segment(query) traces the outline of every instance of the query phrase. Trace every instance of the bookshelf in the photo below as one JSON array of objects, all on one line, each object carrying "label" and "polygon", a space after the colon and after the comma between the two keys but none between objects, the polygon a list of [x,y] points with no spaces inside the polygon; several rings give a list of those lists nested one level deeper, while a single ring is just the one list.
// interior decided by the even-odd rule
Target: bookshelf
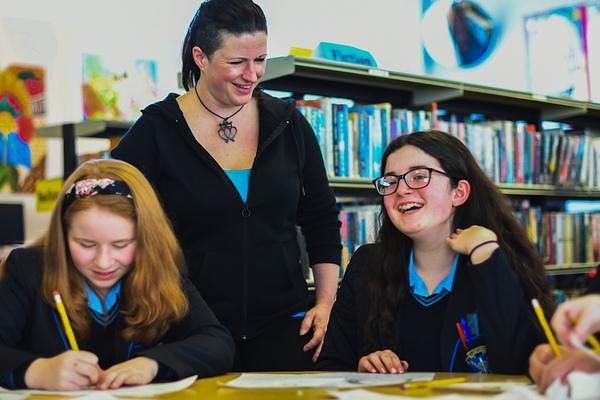
[{"label": "bookshelf", "polygon": [[[520,121],[540,127],[543,120],[566,123],[593,135],[600,133],[600,104],[585,102],[445,80],[314,58],[286,56],[269,59],[262,85],[264,89],[292,92],[293,98],[300,99],[306,94],[352,99],[357,104],[390,103],[393,108],[402,108],[411,110],[442,109],[449,113],[464,115],[476,113],[492,117],[499,121]],[[568,180],[556,180],[557,184],[515,183],[497,183],[498,188],[512,199],[528,201],[550,211],[556,211],[556,205],[568,199],[587,199],[600,200],[600,185],[584,186]],[[330,171],[330,184],[342,202],[352,202],[352,196],[375,199],[370,178],[342,177]],[[594,269],[597,263],[574,262],[569,264],[548,265],[548,275],[585,274]],[[571,170],[571,162],[564,162]],[[372,217],[368,217],[368,224],[372,224]],[[334,108],[334,119],[338,115]],[[348,209],[354,211],[352,204]],[[543,131],[540,136],[546,137]]]},{"label": "bookshelf", "polygon": [[[262,86],[266,89],[292,92],[297,97],[307,93],[330,97],[350,98],[358,102],[371,103],[390,102],[393,107],[426,108],[435,102],[438,108],[461,114],[468,113],[479,113],[512,120],[522,120],[536,124],[547,120],[572,124],[578,127],[594,130],[600,129],[600,104],[565,99],[450,81],[378,69],[364,66],[305,57],[288,56],[269,59]],[[536,184],[501,184],[497,184],[502,192],[510,196],[520,196],[569,199],[573,198],[600,199],[600,188],[575,188]],[[372,188],[370,179],[331,177],[331,186],[336,189],[367,190]]]},{"label": "bookshelf", "polygon": [[267,89],[316,94],[326,96],[350,98],[360,102],[376,103],[386,101],[397,107],[424,107],[436,102],[440,108],[459,113],[471,113],[475,112],[494,115],[498,118],[511,120],[522,119],[535,124],[545,120],[575,124],[586,127],[600,129],[600,104],[591,103],[528,93],[438,79],[362,66],[313,58],[287,56],[269,59],[262,85]]}]

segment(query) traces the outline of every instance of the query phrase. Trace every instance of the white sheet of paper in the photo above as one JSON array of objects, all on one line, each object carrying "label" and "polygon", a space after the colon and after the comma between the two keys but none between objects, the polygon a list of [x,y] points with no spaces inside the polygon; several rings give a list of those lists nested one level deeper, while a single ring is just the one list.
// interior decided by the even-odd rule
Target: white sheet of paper
[{"label": "white sheet of paper", "polygon": [[570,373],[567,379],[568,379],[571,389],[571,395],[573,399],[600,399],[600,373],[595,373],[593,374],[576,371]]},{"label": "white sheet of paper", "polygon": [[0,399],[5,400],[22,400],[27,398],[27,396],[22,394],[14,393],[0,386]]},{"label": "white sheet of paper", "polygon": [[519,382],[503,381],[501,382],[471,382],[457,383],[447,387],[449,388],[462,389],[468,391],[470,390],[475,392],[478,391],[490,391],[491,393],[498,392],[505,392],[512,388],[516,386],[528,387],[535,390],[536,386],[530,384]]},{"label": "white sheet of paper", "polygon": [[[469,395],[468,400],[484,400],[488,399],[501,400],[544,400],[548,399],[555,400],[568,400],[565,398],[547,398],[539,395],[532,385],[527,385],[520,383],[508,383],[502,386],[507,392],[494,396],[489,396]],[[328,393],[340,400],[404,400],[415,399],[415,397],[375,393],[366,390],[358,389],[359,390],[342,391],[331,391]],[[468,398],[461,394],[449,394],[447,395],[435,396],[435,400],[455,400]],[[474,383],[474,385],[480,385],[488,388],[499,383],[492,382],[486,383]],[[466,384],[452,384],[453,388],[459,385],[467,385]]]},{"label": "white sheet of paper", "polygon": [[[345,391],[330,391],[329,394],[338,399],[343,400],[415,400],[415,397],[413,397],[398,395],[382,394],[369,391],[361,389]],[[459,400],[463,398],[463,397],[456,395],[445,395],[443,396],[436,396],[434,400]],[[472,397],[469,397],[469,400],[473,399]],[[474,399],[479,399],[476,396]]]},{"label": "white sheet of paper", "polygon": [[103,391],[97,391],[83,396],[71,398],[69,399],[73,400],[116,400],[119,398],[110,394],[102,392]]},{"label": "white sheet of paper", "polygon": [[51,395],[74,396],[84,396],[96,393],[101,393],[110,395],[116,397],[151,397],[174,392],[186,389],[196,381],[197,377],[195,375],[178,381],[165,383],[158,383],[145,385],[125,387],[117,389],[98,391],[93,389],[78,391],[58,391],[36,390],[17,390],[9,392],[15,394],[31,395],[36,394]]},{"label": "white sheet of paper", "polygon": [[236,388],[287,388],[310,387],[343,388],[353,388],[390,385],[397,385],[411,381],[433,380],[434,373],[379,374],[347,372],[331,372],[333,373],[285,374],[276,374],[244,373],[239,377],[226,383],[225,386]]}]

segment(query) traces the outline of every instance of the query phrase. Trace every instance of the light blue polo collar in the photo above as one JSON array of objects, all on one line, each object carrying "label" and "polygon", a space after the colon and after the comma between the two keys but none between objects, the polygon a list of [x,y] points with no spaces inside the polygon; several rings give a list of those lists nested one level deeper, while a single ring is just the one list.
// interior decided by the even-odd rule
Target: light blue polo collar
[{"label": "light blue polo collar", "polygon": [[409,262],[409,284],[413,294],[422,297],[427,297],[439,294],[445,289],[447,292],[451,292],[454,278],[456,271],[459,255],[457,254],[453,262],[452,268],[448,275],[440,282],[430,295],[425,284],[415,269],[413,257],[414,257],[413,250],[411,250]]},{"label": "light blue polo collar", "polygon": [[[121,285],[120,281],[115,284],[110,290],[105,298],[104,303],[95,292],[91,289],[86,280],[85,287],[88,298],[88,307],[95,312],[101,315],[105,314],[114,306],[117,301],[120,294]],[[103,302],[105,307],[103,309]]]}]

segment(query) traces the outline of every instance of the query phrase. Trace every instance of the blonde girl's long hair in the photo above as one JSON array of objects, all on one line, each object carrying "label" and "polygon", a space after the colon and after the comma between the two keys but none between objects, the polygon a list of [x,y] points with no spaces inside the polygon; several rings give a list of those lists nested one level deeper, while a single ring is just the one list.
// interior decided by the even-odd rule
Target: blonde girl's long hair
[{"label": "blonde girl's long hair", "polygon": [[[148,345],[162,337],[172,324],[180,320],[187,314],[189,305],[182,288],[181,273],[183,258],[181,250],[167,218],[152,187],[140,171],[126,162],[115,160],[94,160],[82,164],[66,181],[58,197],[47,233],[33,246],[40,246],[44,254],[43,297],[48,304],[54,306],[52,291],[59,290],[76,335],[83,339],[89,336],[91,321],[81,275],[75,267],[68,250],[67,231],[74,214],[93,208],[99,208],[134,221],[136,225],[136,253],[132,269],[122,280],[120,312],[127,324],[121,335],[125,340]],[[75,182],[90,178],[108,178],[124,182],[129,188],[133,199],[118,195],[100,195],[78,198],[65,209],[64,201],[66,194]]]}]

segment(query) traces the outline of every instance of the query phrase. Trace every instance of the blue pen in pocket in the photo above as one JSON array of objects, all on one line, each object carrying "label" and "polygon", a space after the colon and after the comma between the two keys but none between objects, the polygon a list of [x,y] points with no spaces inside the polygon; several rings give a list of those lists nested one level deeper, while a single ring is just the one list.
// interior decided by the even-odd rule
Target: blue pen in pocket
[{"label": "blue pen in pocket", "polygon": [[466,337],[468,343],[471,348],[473,347],[473,342],[471,332],[468,325],[465,320],[465,319],[461,317],[460,323],[465,333]]},{"label": "blue pen in pocket", "polygon": [[[467,323],[464,318],[461,317],[460,324],[463,329],[470,348],[466,353],[465,361],[472,371],[478,373],[489,373],[487,354],[487,348],[483,340],[482,335],[473,335]],[[476,332],[479,330],[474,327],[474,331]]]}]

